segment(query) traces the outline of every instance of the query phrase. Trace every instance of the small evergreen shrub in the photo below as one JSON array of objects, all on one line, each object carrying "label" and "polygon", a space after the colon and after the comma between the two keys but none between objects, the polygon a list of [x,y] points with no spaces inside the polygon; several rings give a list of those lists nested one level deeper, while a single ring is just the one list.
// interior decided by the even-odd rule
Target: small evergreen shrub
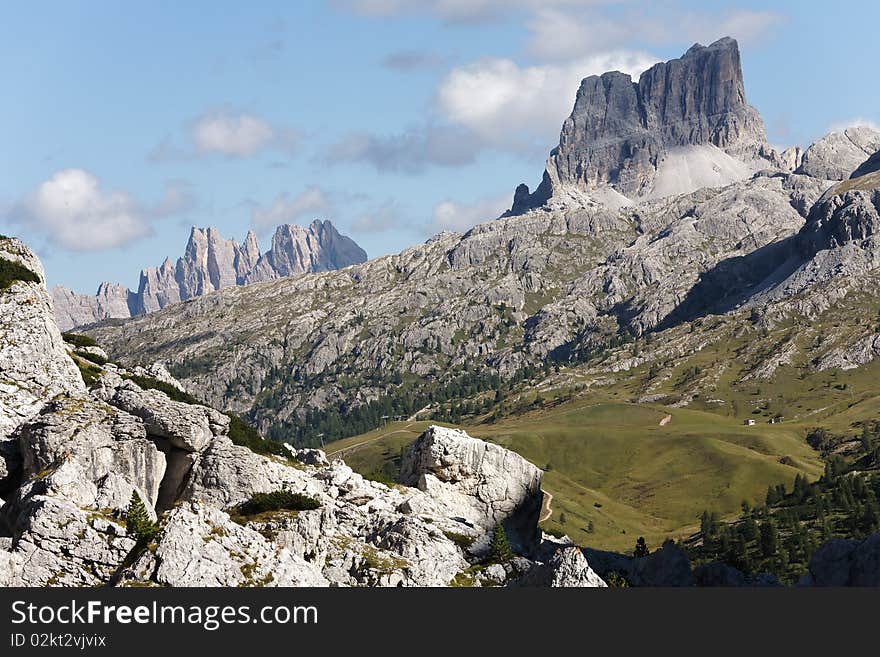
[{"label": "small evergreen shrub", "polygon": [[152,521],[148,513],[144,504],[137,491],[133,490],[126,513],[126,529],[138,542],[145,543],[155,538],[159,530],[158,526]]},{"label": "small evergreen shrub", "polygon": [[133,382],[143,389],[152,389],[160,391],[167,395],[171,399],[178,402],[195,405],[202,403],[191,395],[181,391],[171,384],[150,377],[135,375],[124,375],[124,378]]},{"label": "small evergreen shrub", "polygon": [[463,550],[467,551],[472,545],[474,540],[472,537],[465,534],[449,531],[443,531],[443,534],[450,540]]},{"label": "small evergreen shrub", "polygon": [[489,556],[490,560],[496,563],[504,563],[510,561],[513,557],[513,553],[504,528],[502,523],[497,523],[494,528],[490,546],[490,552]]},{"label": "small evergreen shrub", "polygon": [[107,365],[108,359],[100,355],[78,350],[73,352],[79,357],[92,362],[100,366]]},{"label": "small evergreen shrub", "polygon": [[256,493],[247,501],[238,506],[238,514],[245,516],[251,516],[274,511],[302,511],[320,508],[320,503],[315,499],[305,495],[284,490],[267,493]]},{"label": "small evergreen shrub", "polygon": [[264,439],[259,432],[235,414],[229,413],[225,413],[230,419],[229,436],[233,443],[237,445],[246,447],[256,453],[264,455],[273,455],[290,458],[290,454],[283,444],[279,442]]},{"label": "small evergreen shrub", "polygon": [[76,347],[90,347],[97,346],[95,340],[88,336],[74,333],[61,333],[64,341]]},{"label": "small evergreen shrub", "polygon": [[11,286],[13,282],[18,281],[40,283],[40,279],[38,275],[19,263],[4,258],[0,258],[0,291],[4,290]]}]

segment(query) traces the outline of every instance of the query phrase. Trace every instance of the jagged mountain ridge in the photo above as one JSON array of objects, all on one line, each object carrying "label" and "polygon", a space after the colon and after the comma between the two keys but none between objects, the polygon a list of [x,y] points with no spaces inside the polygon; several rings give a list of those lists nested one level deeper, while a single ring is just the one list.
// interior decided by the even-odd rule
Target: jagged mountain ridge
[{"label": "jagged mountain ridge", "polygon": [[[836,182],[790,170],[804,161],[796,149],[743,180],[718,187],[703,187],[689,193],[617,203],[600,194],[554,194],[540,207],[477,226],[464,235],[441,234],[422,245],[348,269],[226,292],[123,325],[99,327],[92,332],[119,357],[130,362],[162,360],[213,405],[247,413],[261,429],[280,437],[311,410],[337,409],[343,417],[348,409],[385,396],[411,394],[415,380],[421,388],[444,385],[460,372],[475,372],[509,378],[525,367],[582,358],[625,336],[637,336],[713,312],[727,312],[746,305],[801,266],[807,256],[794,245],[817,203]],[[727,97],[741,100],[736,42],[725,40],[709,51],[726,63]],[[740,141],[727,128],[698,134],[726,134],[722,144],[750,154],[764,152],[753,130]],[[816,148],[832,166],[840,151]],[[779,312],[795,312],[799,306],[779,306]]]},{"label": "jagged mountain ridge", "polygon": [[341,235],[329,221],[316,220],[307,228],[288,224],[279,226],[273,235],[271,249],[261,254],[256,235],[250,230],[241,244],[223,237],[216,228],[192,228],[184,255],[173,264],[169,257],[158,267],[141,270],[138,291],[134,292],[118,284],[102,283],[94,297],[77,294],[60,285],[53,288],[52,295],[57,318],[62,330],[110,319],[118,319],[151,313],[170,305],[232,286],[240,286],[296,274],[333,270],[366,261],[367,255],[351,238]]}]

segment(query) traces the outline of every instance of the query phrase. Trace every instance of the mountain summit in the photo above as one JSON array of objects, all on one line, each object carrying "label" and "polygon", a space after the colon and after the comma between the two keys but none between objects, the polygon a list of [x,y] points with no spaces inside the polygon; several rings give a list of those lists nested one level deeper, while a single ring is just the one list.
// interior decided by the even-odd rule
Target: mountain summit
[{"label": "mountain summit", "polygon": [[559,145],[550,152],[542,182],[532,195],[524,184],[517,189],[512,214],[537,207],[567,188],[600,195],[624,196],[628,199],[685,193],[701,187],[736,181],[775,161],[777,156],[767,145],[763,121],[757,111],[746,102],[738,43],[733,38],[723,38],[707,47],[696,43],[681,58],[654,65],[634,83],[629,75],[615,71],[585,78],[580,85],[572,112],[562,127]]},{"label": "mountain summit", "polygon": [[79,295],[62,286],[57,286],[51,291],[58,323],[63,330],[112,318],[125,318],[154,312],[172,304],[232,286],[249,284],[297,274],[327,271],[365,262],[368,256],[352,239],[339,233],[330,221],[314,220],[307,229],[297,225],[281,225],[276,230],[269,250],[261,255],[256,235],[251,230],[241,244],[223,237],[217,228],[192,228],[184,255],[174,265],[168,257],[161,266],[141,270],[138,292],[134,292],[121,285],[102,283],[95,296]]}]

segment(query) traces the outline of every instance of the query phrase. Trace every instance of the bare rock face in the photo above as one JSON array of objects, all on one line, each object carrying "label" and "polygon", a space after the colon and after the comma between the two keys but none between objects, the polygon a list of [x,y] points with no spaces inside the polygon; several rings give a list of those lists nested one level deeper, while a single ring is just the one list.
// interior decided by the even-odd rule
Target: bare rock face
[{"label": "bare rock face", "polygon": [[526,575],[516,582],[516,586],[536,586],[558,588],[607,588],[607,584],[599,575],[595,573],[588,563],[581,548],[574,546],[558,548],[547,562],[535,565]]},{"label": "bare rock face", "polygon": [[[465,543],[481,540],[496,521],[507,523],[518,546],[535,533],[540,500],[540,471],[517,455],[459,433],[436,429],[424,443],[434,445],[440,462],[423,460],[429,490],[388,486],[367,480],[340,461],[329,462],[320,450],[295,451],[290,458],[260,455],[232,442],[228,417],[209,407],[175,401],[159,390],[141,388],[131,380],[132,373],[112,363],[97,367],[97,380],[87,391],[63,346],[45,288],[33,283],[14,283],[2,296],[10,316],[20,321],[5,332],[17,338],[4,345],[6,361],[21,365],[19,379],[28,382],[29,396],[3,399],[28,412],[3,413],[9,429],[2,444],[11,469],[4,483],[0,522],[0,585],[50,586],[94,586],[124,584],[183,586],[446,586],[468,568],[475,552]],[[302,510],[280,509],[249,516],[241,505],[256,493],[292,492],[307,500]],[[148,547],[125,528],[128,505],[139,496],[157,529]],[[42,276],[38,261],[18,242],[14,253]],[[174,381],[162,367],[152,367],[139,373]],[[65,390],[57,385],[75,376],[79,382]]]},{"label": "bare rock face", "polygon": [[848,128],[841,132],[832,132],[813,144],[804,152],[802,162],[797,172],[814,177],[830,180],[846,180],[870,156],[880,149],[880,133],[868,126],[857,126]]},{"label": "bare rock face", "polygon": [[567,186],[590,191],[607,185],[631,198],[645,194],[650,188],[663,160],[679,147],[712,146],[744,162],[763,161],[765,165],[778,158],[767,146],[763,123],[758,113],[746,102],[738,45],[734,39],[724,38],[707,47],[697,44],[679,59],[655,65],[634,82],[630,76],[616,71],[584,79],[578,91],[573,111],[563,125],[559,146],[551,152],[541,186],[526,200],[526,189],[518,188],[513,213],[541,205]]},{"label": "bare rock face", "polygon": [[38,276],[40,282],[14,281],[7,289],[0,289],[0,401],[0,483],[16,468],[17,450],[8,442],[14,429],[39,413],[46,401],[59,394],[85,394],[85,387],[77,367],[68,356],[58,327],[54,320],[51,300],[44,284],[45,276],[42,265],[33,253],[17,239],[0,238],[0,258],[18,263]]},{"label": "bare rock face", "polygon": [[155,506],[166,467],[165,456],[148,437],[144,425],[135,417],[87,396],[77,397],[62,396],[48,403],[37,417],[21,427],[17,434],[23,460],[23,475],[26,480],[50,472],[56,482],[60,480],[59,471],[68,473],[66,481],[77,490],[68,487],[66,497],[84,506],[125,511],[133,488],[149,506]]},{"label": "bare rock face", "polygon": [[207,407],[177,402],[170,399],[162,392],[155,390],[143,390],[131,381],[124,381],[114,388],[101,388],[100,395],[116,407],[141,419],[150,435],[169,440],[173,447],[190,452],[199,452],[207,446],[215,435],[224,435],[229,425],[229,418],[215,410]]},{"label": "bare rock face", "polygon": [[102,282],[95,296],[77,294],[62,285],[55,286],[51,291],[59,327],[63,330],[94,323],[108,319],[126,318],[132,316],[132,307],[134,300],[134,294],[122,285]]},{"label": "bare rock face", "polygon": [[58,285],[52,292],[59,326],[63,330],[111,319],[124,318],[155,312],[170,305],[226,288],[303,273],[334,270],[366,261],[366,253],[349,237],[341,235],[329,221],[316,220],[307,228],[290,225],[279,226],[273,236],[271,249],[261,256],[256,235],[251,230],[241,244],[223,237],[216,228],[192,228],[184,255],[174,263],[168,257],[160,267],[142,269],[137,293],[120,286],[102,282],[95,297],[75,293]]},{"label": "bare rock face", "polygon": [[201,504],[186,504],[172,510],[165,521],[155,551],[146,551],[130,570],[128,577],[136,581],[151,580],[157,584],[167,586],[204,587],[277,586],[327,586],[328,582],[316,567],[273,543],[256,531],[232,522],[227,514],[217,509]]},{"label": "bare rock face", "polygon": [[417,439],[402,459],[400,477],[401,481],[427,493],[432,499],[450,509],[450,515],[459,515],[485,532],[491,531],[496,523],[503,522],[511,540],[521,551],[531,552],[541,538],[536,526],[543,497],[541,489],[542,471],[515,453],[496,445],[472,438],[462,431],[432,425]]},{"label": "bare rock face", "polygon": [[247,283],[268,280],[300,273],[330,271],[366,261],[366,253],[351,239],[338,233],[329,221],[314,221],[307,229],[294,225],[283,225],[278,227],[272,239],[272,248],[259,259],[252,272],[245,274],[244,279]]},{"label": "bare rock face", "polygon": [[880,534],[875,534],[862,541],[837,539],[826,542],[814,554],[810,561],[808,574],[798,584],[809,586],[880,586]]}]

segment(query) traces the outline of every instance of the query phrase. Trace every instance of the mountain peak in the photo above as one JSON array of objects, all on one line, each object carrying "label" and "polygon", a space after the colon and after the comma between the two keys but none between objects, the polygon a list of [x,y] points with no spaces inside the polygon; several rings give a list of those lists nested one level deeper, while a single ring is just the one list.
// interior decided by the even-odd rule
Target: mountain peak
[{"label": "mountain peak", "polygon": [[340,234],[330,221],[315,220],[306,228],[298,225],[286,224],[276,227],[270,250],[261,254],[256,234],[250,230],[241,244],[223,237],[218,228],[192,226],[183,256],[175,262],[167,257],[160,267],[145,268],[141,272],[138,290],[133,292],[120,285],[102,283],[96,296],[78,295],[64,288],[53,291],[56,316],[63,330],[112,318],[122,318],[154,312],[172,304],[232,286],[249,284],[295,274],[327,271],[365,262],[368,256],[353,240]]},{"label": "mountain peak", "polygon": [[[541,205],[560,190],[569,187],[588,192],[607,186],[629,197],[647,196],[652,193],[659,169],[666,156],[677,149],[702,148],[696,161],[712,170],[725,169],[737,172],[742,168],[727,159],[756,164],[752,170],[768,163],[765,154],[770,152],[760,114],[746,102],[739,50],[736,40],[726,37],[706,47],[696,43],[680,58],[653,65],[634,83],[629,75],[615,71],[585,78],[580,85],[572,112],[562,127],[559,145],[551,151],[541,186],[526,199],[521,188],[517,193],[519,204],[514,204],[513,213]],[[710,172],[705,181],[714,181]],[[668,174],[674,177],[680,172],[672,171]]]}]

